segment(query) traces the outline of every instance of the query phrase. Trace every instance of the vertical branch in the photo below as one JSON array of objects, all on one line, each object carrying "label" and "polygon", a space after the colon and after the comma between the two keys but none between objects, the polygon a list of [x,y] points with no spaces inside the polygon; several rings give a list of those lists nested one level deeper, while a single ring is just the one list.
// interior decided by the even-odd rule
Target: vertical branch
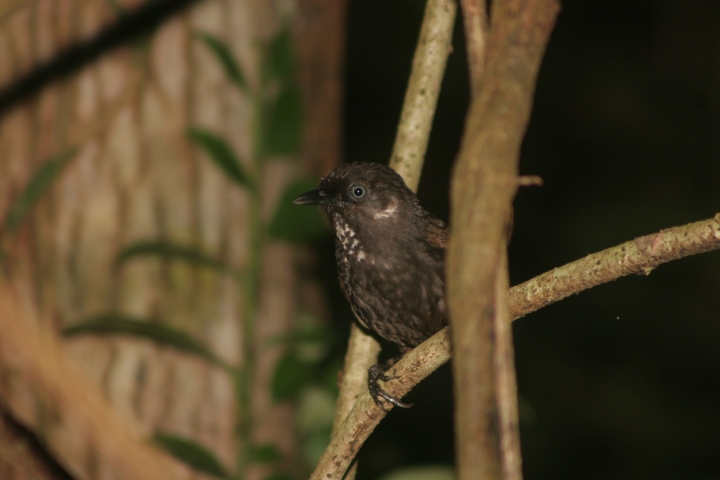
[{"label": "vertical branch", "polygon": [[488,31],[487,5],[485,0],[460,0],[461,5],[470,78],[471,91],[473,98],[476,94],[476,87],[478,87],[484,69],[486,58],[486,47]]},{"label": "vertical branch", "polygon": [[494,323],[495,335],[494,366],[496,374],[496,391],[497,411],[499,419],[499,445],[500,463],[504,480],[521,480],[522,476],[518,411],[517,388],[514,361],[514,353],[509,303],[509,279],[507,249],[507,242],[503,240],[500,244],[495,289],[495,314]]},{"label": "vertical branch", "polygon": [[498,409],[509,393],[506,379],[498,378],[497,365],[506,363],[511,352],[496,351],[494,338],[504,333],[497,330],[498,310],[506,310],[505,300],[496,298],[497,287],[506,288],[507,280],[497,279],[498,272],[504,269],[503,255],[506,225],[511,213],[511,202],[516,189],[517,164],[521,141],[529,117],[534,85],[542,54],[558,10],[556,0],[513,0],[497,3],[494,8],[485,69],[480,79],[474,79],[474,94],[453,176],[451,197],[452,207],[451,232],[447,258],[448,279],[447,298],[453,323],[452,336],[455,359],[453,363],[455,384],[457,465],[460,479],[480,478],[487,479],[512,478],[512,472],[519,472],[519,461],[502,456],[502,451],[514,442],[504,439],[506,428],[514,429],[511,418],[499,414]]},{"label": "vertical branch", "polygon": [[[514,362],[514,350],[509,315],[509,279],[507,255],[507,242],[502,238],[499,247],[494,293],[494,319],[491,327],[494,331],[492,348],[493,356],[491,366],[494,370],[495,380],[495,395],[498,429],[499,463],[501,475],[505,480],[520,480],[522,476],[518,422],[517,389]],[[486,47],[488,32],[487,5],[484,0],[461,0],[463,15],[472,97],[475,98],[481,94],[482,80],[486,59]],[[459,417],[458,422],[464,421]]]},{"label": "vertical branch", "polygon": [[[428,0],[418,42],[413,60],[413,66],[407,89],[390,164],[404,179],[407,185],[415,192],[418,185],[443,75],[451,46],[452,33],[457,9],[453,0]],[[349,345],[333,428],[333,437],[356,403],[356,398],[367,390],[367,368],[376,362],[380,348],[377,342],[353,324],[349,341]],[[328,447],[313,474],[314,479],[328,468],[333,451]],[[355,478],[356,462],[345,476],[346,480]]]},{"label": "vertical branch", "polygon": [[428,0],[418,43],[413,60],[413,65],[404,102],[390,164],[404,179],[409,188],[415,192],[418,185],[438,97],[447,59],[451,49],[452,32],[456,15],[456,3],[452,0]]}]

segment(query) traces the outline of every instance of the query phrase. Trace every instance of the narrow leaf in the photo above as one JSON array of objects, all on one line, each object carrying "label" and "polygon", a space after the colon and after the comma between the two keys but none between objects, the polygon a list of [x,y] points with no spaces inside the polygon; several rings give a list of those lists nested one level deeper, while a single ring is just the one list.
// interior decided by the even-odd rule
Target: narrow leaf
[{"label": "narrow leaf", "polygon": [[212,35],[207,33],[199,33],[195,36],[202,41],[212,52],[221,64],[228,76],[242,91],[248,91],[248,85],[242,69],[227,45]]},{"label": "narrow leaf", "polygon": [[132,244],[122,250],[116,258],[115,263],[120,264],[136,257],[151,256],[156,256],[171,260],[180,260],[197,265],[211,268],[224,273],[228,273],[239,277],[241,273],[226,263],[211,257],[198,249],[191,247],[187,247],[174,244],[167,242],[150,240],[148,241],[143,241]]},{"label": "narrow leaf", "polygon": [[318,208],[293,204],[292,202],[298,195],[317,187],[314,181],[301,179],[288,185],[284,191],[268,227],[268,234],[275,239],[300,243],[309,241],[319,238],[327,232],[327,226]]},{"label": "narrow leaf", "polygon": [[126,335],[151,340],[161,345],[171,347],[184,352],[200,356],[212,363],[228,370],[232,368],[216,356],[203,344],[185,332],[173,328],[156,320],[138,318],[112,313],[90,318],[64,330],[62,334],[67,337],[86,334],[105,335]]},{"label": "narrow leaf", "polygon": [[282,454],[277,445],[270,443],[264,443],[266,444],[251,445],[248,453],[250,461],[254,463],[263,464],[273,463],[282,459]]},{"label": "narrow leaf", "polygon": [[182,462],[188,465],[197,471],[222,479],[230,479],[231,477],[216,456],[208,449],[200,444],[188,439],[158,432],[153,437],[154,442],[164,449],[171,455]]},{"label": "narrow leaf", "polygon": [[221,170],[234,182],[242,186],[251,187],[250,179],[244,170],[240,161],[235,153],[225,140],[211,132],[201,129],[191,128],[187,130],[187,137],[194,142],[204,150]]},{"label": "narrow leaf", "polygon": [[8,232],[15,232],[19,227],[31,208],[36,202],[48,189],[61,172],[63,168],[77,153],[75,149],[71,149],[60,154],[44,163],[36,172],[21,194],[14,200],[9,209],[5,221],[5,227]]},{"label": "narrow leaf", "polygon": [[263,65],[263,77],[266,81],[273,80],[279,80],[283,81],[291,79],[295,72],[296,60],[292,40],[291,29],[287,27],[280,31],[268,46],[267,53]]},{"label": "narrow leaf", "polygon": [[269,346],[280,344],[291,344],[291,345],[304,342],[317,342],[330,343],[336,340],[336,336],[329,329],[317,327],[315,328],[294,329],[287,332],[272,336],[266,340],[266,345]]},{"label": "narrow leaf", "polygon": [[281,155],[290,155],[298,152],[301,145],[303,121],[301,91],[296,85],[287,84],[280,92],[270,107],[268,124],[264,139],[265,146],[264,151],[270,154]]}]

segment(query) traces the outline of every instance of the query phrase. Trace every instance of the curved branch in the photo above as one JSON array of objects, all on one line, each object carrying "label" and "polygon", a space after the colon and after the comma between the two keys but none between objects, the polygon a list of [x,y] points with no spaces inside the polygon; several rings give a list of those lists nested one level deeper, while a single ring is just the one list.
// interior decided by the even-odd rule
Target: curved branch
[{"label": "curved branch", "polygon": [[[720,249],[720,212],[714,218],[678,227],[663,230],[590,255],[541,275],[510,289],[510,318],[514,320],[571,295],[630,274],[648,275],[654,268],[664,263],[697,254]],[[368,393],[359,396],[355,406],[334,436],[310,479],[316,480],[340,479],[364,442],[385,415],[372,401]],[[401,397],[450,358],[451,354],[449,330],[445,328],[402,358],[389,373],[400,377],[388,383],[383,387],[390,394]]]},{"label": "curved branch", "polygon": [[[15,293],[0,277],[0,368],[0,399],[6,398],[10,403],[3,405],[19,423],[36,430],[38,419],[34,408],[41,404],[45,410],[44,420],[53,419],[43,427],[47,445],[63,466],[77,478],[90,478],[89,463],[80,458],[73,449],[74,443],[53,440],[53,426],[67,424],[88,438],[89,456],[101,458],[111,466],[115,478],[125,480],[171,480],[187,476],[187,469],[153,446],[143,436],[141,427],[127,418],[120,418],[99,391],[73,363],[65,352],[55,333],[38,327],[39,319],[24,309]],[[30,394],[19,403],[18,396],[8,397],[2,394],[13,382],[21,382]]]}]

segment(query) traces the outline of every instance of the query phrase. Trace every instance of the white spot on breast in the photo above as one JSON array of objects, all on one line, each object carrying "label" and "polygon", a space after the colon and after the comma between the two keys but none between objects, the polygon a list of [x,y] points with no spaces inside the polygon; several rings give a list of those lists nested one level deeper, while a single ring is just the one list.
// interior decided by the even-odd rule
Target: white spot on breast
[{"label": "white spot on breast", "polygon": [[356,233],[341,217],[335,220],[336,241],[345,253],[341,258],[346,263],[348,258],[351,259],[362,260],[366,258],[366,253],[362,250],[361,241],[356,238]]}]

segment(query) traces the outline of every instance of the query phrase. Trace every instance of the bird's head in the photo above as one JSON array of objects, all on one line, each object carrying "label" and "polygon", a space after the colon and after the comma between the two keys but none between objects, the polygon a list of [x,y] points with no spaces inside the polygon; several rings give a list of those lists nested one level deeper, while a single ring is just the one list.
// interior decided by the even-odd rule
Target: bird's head
[{"label": "bird's head", "polygon": [[320,180],[318,188],[298,196],[293,203],[301,205],[319,205],[332,223],[339,221],[353,225],[359,222],[391,220],[401,217],[409,211],[419,207],[416,196],[406,185],[401,176],[388,166],[374,163],[351,163],[341,165],[330,171]]},{"label": "bird's head", "polygon": [[302,194],[292,202],[298,205],[319,205],[333,224],[340,222],[351,225],[367,225],[371,223],[400,220],[411,211],[420,207],[416,196],[405,184],[401,176],[390,167],[376,163],[364,163],[359,162],[340,165],[329,172],[319,181],[318,188]]}]

